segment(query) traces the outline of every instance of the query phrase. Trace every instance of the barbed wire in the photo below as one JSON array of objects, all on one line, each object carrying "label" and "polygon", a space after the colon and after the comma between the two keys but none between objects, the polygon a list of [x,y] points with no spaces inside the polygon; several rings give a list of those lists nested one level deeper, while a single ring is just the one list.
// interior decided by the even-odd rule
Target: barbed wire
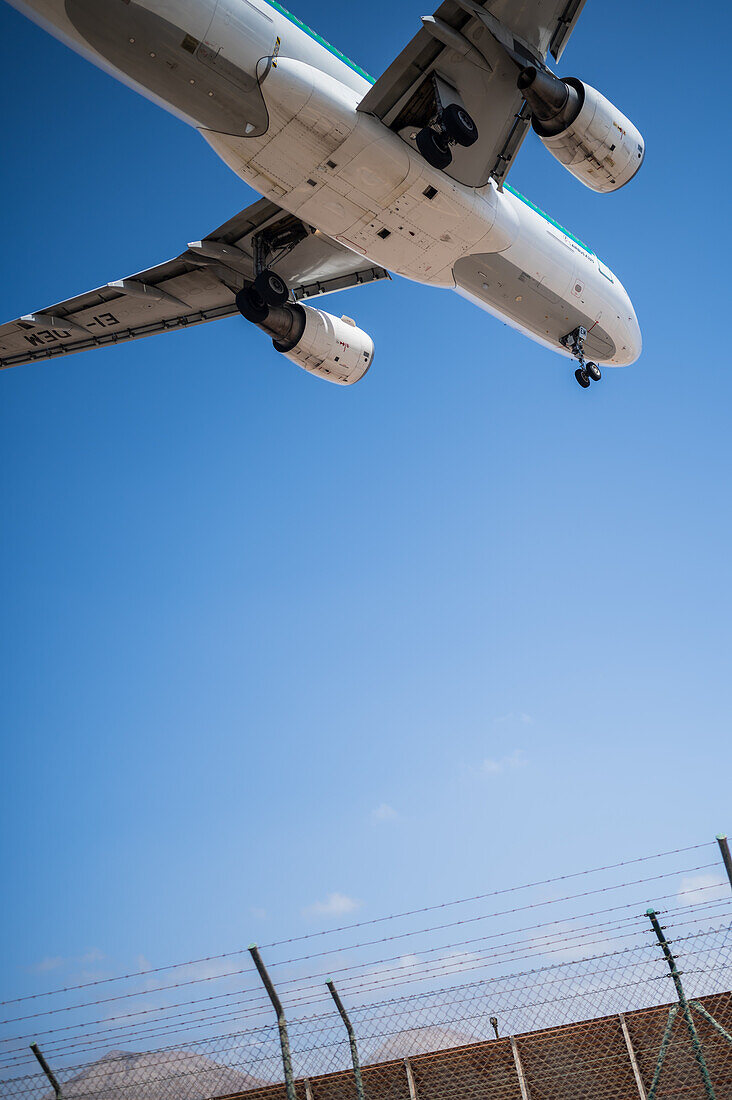
[{"label": "barbed wire", "polygon": [[[368,982],[368,989],[377,988],[382,982],[387,985],[398,981],[399,971],[414,970],[414,964],[401,962],[401,956],[395,956],[386,960],[380,960],[375,963],[363,963],[327,970],[329,971],[292,979],[281,986],[281,993],[290,984],[305,981],[306,985],[287,993],[296,993],[302,990],[311,991],[313,983],[330,975],[341,977],[357,970],[382,968],[386,962],[400,962],[401,965],[378,975],[380,983]],[[567,950],[569,940],[573,943],[580,939],[618,929],[622,924],[628,924],[634,920],[634,916],[628,916],[619,921],[605,922],[591,926],[579,926],[575,928],[567,928],[569,921],[563,920],[530,926],[526,929],[519,929],[515,932],[530,931],[540,932],[553,927],[554,932],[546,933],[549,937],[562,938],[563,942],[557,950]],[[516,933],[506,931],[481,937],[428,949],[421,954],[430,954],[440,951],[453,951],[457,949],[475,945],[499,938],[503,939]],[[528,944],[531,949],[530,954],[543,953],[552,953],[552,944],[542,941],[540,936],[535,935],[528,940],[515,940],[501,946],[518,948]],[[709,902],[695,907],[695,915],[691,922],[681,922],[682,925],[686,923],[697,923],[704,918],[702,911],[721,906],[729,906],[732,902],[725,900]],[[165,1027],[159,1026],[146,1031],[142,1030],[126,1035],[126,1041],[141,1038],[151,1038],[164,1033]],[[495,965],[506,953],[502,952],[492,954],[479,961],[471,958],[469,968],[473,969],[482,963],[486,965]],[[92,1038],[88,1036],[78,1036],[79,1043],[66,1044],[51,1042],[47,1049],[63,1052],[79,1046],[82,1040]],[[105,1035],[128,1030],[129,1025],[123,1025],[118,1028],[100,1029],[93,1037],[100,1038]],[[237,1008],[236,1012],[213,1014],[209,1017],[210,1021],[225,1019],[228,1015],[240,1017],[247,1015]],[[51,1029],[44,1033],[48,1036],[63,1031],[74,1030],[87,1024],[72,1024],[63,1028]],[[448,960],[448,969],[460,970],[465,969],[451,956]],[[19,1041],[33,1037],[30,1034],[1,1040],[3,1045],[11,1041]],[[156,1008],[144,1010],[131,1015],[139,1015],[145,1013],[163,1013],[166,1009]],[[348,990],[353,993],[359,993],[360,987],[354,984],[348,984]],[[714,885],[695,889],[695,893],[715,889]],[[250,1002],[245,998],[232,1003],[237,1007]],[[6,1058],[10,1053],[23,1048],[12,1048],[3,1052],[2,1057]],[[191,1026],[193,1030],[207,1025],[208,1020]],[[268,1003],[259,998],[257,1011]],[[177,1013],[174,1018],[182,1020],[188,1013]],[[670,915],[689,907],[682,906],[675,910],[669,910]],[[419,980],[421,976],[411,973],[411,981]],[[189,1030],[189,1026],[179,1027],[180,1034]],[[355,980],[345,976],[346,983],[351,983]],[[300,999],[295,1004],[311,1003]],[[517,952],[513,951],[508,953],[516,957]],[[637,931],[633,934],[640,935],[641,931]],[[168,1027],[178,1027],[171,1023]],[[231,996],[223,994],[218,997]]]},{"label": "barbed wire", "polygon": [[[269,943],[262,946],[267,949],[352,930],[470,903],[518,891],[545,886],[572,879],[651,861],[714,846],[714,841],[697,844],[568,874],[438,904],[371,919]],[[147,976],[189,966],[245,955],[247,948],[238,948],[231,951],[121,974],[11,998],[0,1001],[0,1007],[129,979]]]},{"label": "barbed wire", "polygon": [[[450,957],[438,967],[431,970],[455,972],[475,969],[480,967],[498,965],[507,954],[517,960],[540,953],[545,955],[566,951],[570,944],[575,945],[577,940],[600,934],[606,942],[611,942],[614,937],[608,936],[607,932],[620,929],[635,918],[626,916],[621,921],[605,922],[588,928],[584,926],[570,929],[566,927],[567,921],[556,921],[532,927],[540,930],[560,925],[560,930],[549,933],[550,937],[557,938],[562,937],[563,942],[555,948],[552,943],[535,936],[529,940],[517,940],[503,946],[521,947],[527,944],[531,947],[529,956],[518,955],[516,950],[508,952],[503,951],[478,959],[470,958],[466,964],[458,964],[454,958]],[[235,1017],[241,1019],[249,1013],[236,1012],[213,1014],[208,1018],[198,1023],[181,1027],[173,1023],[166,1026],[159,1026],[146,1030],[133,1031],[123,1036],[126,1042],[143,1038],[148,1039],[158,1037],[173,1027],[180,1034],[210,1026],[212,1022]],[[118,1028],[100,1029],[95,1035],[75,1037],[80,1041],[51,1043],[48,1047],[49,1052],[67,1053],[71,1050],[95,1049],[102,1044],[105,1035],[109,1038],[112,1032],[128,1030],[129,1025]],[[398,982],[399,971],[413,971],[414,964],[407,962],[389,972],[379,973],[377,981],[345,986],[352,995],[365,991],[372,991]],[[730,906],[730,901],[712,901],[694,908],[696,915],[689,921],[677,923],[677,927],[689,923],[698,923],[705,917],[698,911],[723,906]],[[433,950],[452,949],[496,938],[505,938],[513,933],[501,932],[488,937],[481,937],[476,940],[441,947]],[[308,983],[302,988],[311,993],[313,983],[317,980],[326,977],[325,972],[303,979],[293,979],[293,981],[304,981]],[[363,968],[364,964],[327,971],[332,975]],[[424,972],[410,975],[410,984],[423,980],[425,976]],[[74,1029],[84,1025],[76,1024],[63,1029],[51,1029],[45,1034],[50,1035],[57,1031]],[[312,1004],[314,999],[310,998],[294,1000],[295,1005]],[[4,1049],[2,1056],[7,1059],[14,1051],[19,1051],[25,1048]],[[669,910],[670,914],[685,910],[683,906],[676,910]],[[637,931],[633,935],[647,934],[647,930]],[[150,1012],[164,1011],[157,1008],[143,1011]],[[99,1041],[95,1044],[89,1042],[93,1037]],[[16,1040],[31,1036],[16,1036]],[[715,889],[712,885],[701,889]],[[176,1017],[181,1018],[186,1014],[179,1013]],[[11,1064],[6,1061],[1,1069]],[[694,893],[701,892],[697,886]],[[346,983],[353,981],[346,977]]]},{"label": "barbed wire", "polygon": [[[500,916],[510,915],[550,905],[556,905],[633,886],[644,885],[671,877],[717,868],[717,863],[713,862],[679,870],[675,870],[633,881],[599,887],[576,894],[537,902],[496,913],[489,913],[471,917],[462,920],[401,933],[353,946],[351,950],[433,933],[478,922]],[[81,1008],[94,1007],[122,1000],[238,976],[252,972],[252,966],[231,971],[199,977],[142,990],[134,990],[99,999],[67,1005],[21,1016],[8,1017],[0,1022],[0,1026],[77,1010]],[[272,967],[312,960],[314,954],[296,959],[273,962]],[[519,887],[505,892],[529,887]],[[287,943],[294,941],[279,941]],[[392,918],[379,918],[384,920]]]}]

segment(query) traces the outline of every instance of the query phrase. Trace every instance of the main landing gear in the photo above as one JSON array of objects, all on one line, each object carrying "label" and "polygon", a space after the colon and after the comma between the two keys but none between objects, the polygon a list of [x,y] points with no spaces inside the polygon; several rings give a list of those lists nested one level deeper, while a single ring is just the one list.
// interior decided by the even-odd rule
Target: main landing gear
[{"label": "main landing gear", "polygon": [[247,284],[236,296],[236,307],[245,319],[253,324],[258,325],[264,323],[269,315],[270,307],[259,292],[255,290],[253,284]]},{"label": "main landing gear", "polygon": [[256,275],[254,282],[246,285],[236,296],[236,304],[239,311],[249,322],[256,324],[260,324],[267,320],[270,309],[285,305],[289,298],[289,290],[285,282],[280,275],[271,269],[265,268]]},{"label": "main landing gear", "polygon": [[453,160],[451,148],[456,145],[471,147],[478,139],[478,129],[473,119],[464,107],[456,103],[451,103],[442,110],[436,123],[425,127],[417,133],[416,144],[421,154],[430,165],[439,170],[445,170]]},{"label": "main landing gear", "polygon": [[309,231],[299,219],[288,216],[278,222],[253,235],[251,243],[254,262],[254,281],[246,285],[237,295],[236,302],[238,310],[246,319],[255,324],[262,324],[267,320],[270,310],[285,306],[290,298],[290,291],[286,282],[273,266],[286,258],[298,244],[308,236]]},{"label": "main landing gear", "polygon": [[271,269],[266,268],[256,275],[253,285],[253,289],[264,301],[268,306],[273,307],[284,305],[289,297],[289,289],[281,276]]},{"label": "main landing gear", "polygon": [[572,353],[579,363],[579,367],[575,371],[575,377],[579,385],[583,388],[588,388],[592,381],[599,382],[602,376],[600,368],[596,363],[586,361],[584,354],[584,345],[588,335],[586,327],[580,326],[564,337],[559,342]]}]

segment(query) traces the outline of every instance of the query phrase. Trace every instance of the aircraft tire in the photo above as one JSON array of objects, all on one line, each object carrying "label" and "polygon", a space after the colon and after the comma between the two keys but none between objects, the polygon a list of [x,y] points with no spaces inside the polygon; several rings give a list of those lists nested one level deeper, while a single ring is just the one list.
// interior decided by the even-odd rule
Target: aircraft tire
[{"label": "aircraft tire", "polygon": [[589,378],[593,381],[597,382],[601,380],[602,374],[598,365],[593,362],[588,362],[585,367],[585,370]]},{"label": "aircraft tire", "polygon": [[269,307],[260,294],[251,286],[246,286],[236,295],[236,307],[244,318],[254,324],[260,324],[267,320],[269,313]]},{"label": "aircraft tire", "polygon": [[454,103],[449,105],[443,110],[442,123],[449,139],[464,147],[471,147],[478,139],[478,129],[470,114],[460,104]]},{"label": "aircraft tire", "polygon": [[452,155],[445,137],[430,127],[425,127],[417,134],[416,143],[419,150],[426,161],[433,167],[439,170],[445,170],[452,162]]},{"label": "aircraft tire", "polygon": [[588,388],[590,385],[590,379],[585,369],[579,367],[575,372],[575,377],[577,381],[582,388]]},{"label": "aircraft tire", "polygon": [[289,297],[289,289],[281,276],[271,269],[265,269],[255,279],[253,286],[254,291],[258,293],[268,306],[275,307],[284,305]]}]

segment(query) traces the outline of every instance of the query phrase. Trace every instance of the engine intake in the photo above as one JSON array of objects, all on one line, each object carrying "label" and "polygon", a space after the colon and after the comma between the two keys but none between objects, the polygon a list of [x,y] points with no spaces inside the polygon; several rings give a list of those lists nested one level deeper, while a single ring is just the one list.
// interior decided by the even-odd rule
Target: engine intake
[{"label": "engine intake", "polygon": [[586,186],[597,192],[606,193],[618,190],[635,176],[643,163],[645,152],[644,139],[633,123],[599,92],[575,78],[560,79],[547,70],[529,66],[519,74],[518,87],[532,111],[532,127],[552,155],[572,174]]},{"label": "engine intake", "polygon": [[259,327],[273,337],[273,347],[306,371],[337,385],[350,385],[360,380],[370,368],[374,355],[374,343],[370,336],[356,326],[354,321],[347,317],[338,318],[307,305],[288,303],[283,306],[270,308],[267,318],[257,323]]}]

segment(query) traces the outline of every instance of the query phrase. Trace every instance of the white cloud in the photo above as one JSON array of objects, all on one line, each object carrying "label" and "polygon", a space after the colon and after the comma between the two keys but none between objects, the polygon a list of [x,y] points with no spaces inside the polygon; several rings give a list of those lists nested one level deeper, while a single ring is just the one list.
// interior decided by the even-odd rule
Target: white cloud
[{"label": "white cloud", "polygon": [[207,981],[230,976],[231,968],[231,960],[223,958],[224,959],[204,959],[180,968],[176,970],[176,982],[183,980]]},{"label": "white cloud", "polygon": [[526,766],[527,762],[524,752],[520,749],[507,756],[498,759],[488,758],[483,761],[482,768],[482,772],[487,775],[494,776],[503,774],[514,771]]},{"label": "white cloud", "polygon": [[105,958],[104,954],[97,948],[91,948],[84,955],[79,957],[65,958],[60,956],[54,957],[47,956],[31,968],[32,972],[39,973],[47,973],[65,967],[82,968],[82,973],[85,967],[101,961]]},{"label": "white cloud", "polygon": [[412,953],[400,957],[396,962],[386,962],[377,964],[369,968],[368,973],[369,978],[375,981],[396,984],[403,982],[423,965],[423,960],[419,955]]},{"label": "white cloud", "polygon": [[304,916],[341,917],[354,912],[362,906],[361,902],[338,892],[333,892],[328,895],[326,899],[315,903],[304,910]]},{"label": "white cloud", "polygon": [[617,932],[608,932],[602,928],[588,929],[571,921],[553,922],[551,929],[529,941],[531,949],[556,962],[575,962],[594,956],[620,950],[631,944],[628,938]]},{"label": "white cloud", "polygon": [[730,888],[729,883],[725,881],[715,874],[707,873],[694,876],[688,876],[683,879],[679,893],[679,901],[686,905],[693,905],[722,900],[729,896]]},{"label": "white cloud", "polygon": [[66,961],[63,957],[46,957],[34,966],[32,967],[32,971],[38,973],[44,973],[58,969],[64,965]]},{"label": "white cloud", "polygon": [[372,811],[372,819],[376,822],[381,823],[393,821],[397,819],[399,815],[393,807],[385,803],[382,803]]}]

